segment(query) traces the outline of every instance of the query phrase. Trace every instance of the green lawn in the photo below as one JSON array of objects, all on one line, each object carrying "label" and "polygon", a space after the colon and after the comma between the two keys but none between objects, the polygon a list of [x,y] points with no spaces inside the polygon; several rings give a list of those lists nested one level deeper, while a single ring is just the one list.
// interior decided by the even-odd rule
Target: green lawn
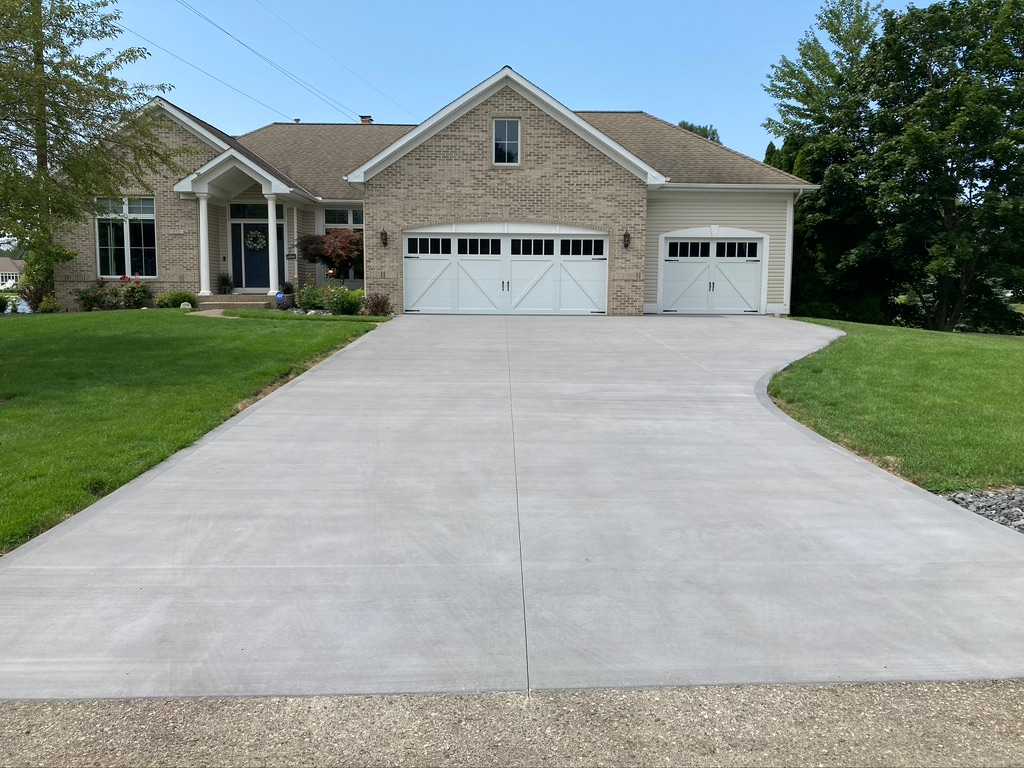
[{"label": "green lawn", "polygon": [[302,321],[356,322],[383,323],[391,318],[383,316],[344,315],[302,315],[292,312],[273,309],[226,309],[223,314],[230,317],[237,317],[249,319],[260,319]]},{"label": "green lawn", "polygon": [[366,322],[298,322],[190,317],[178,309],[0,317],[0,552],[7,551],[73,514],[192,442],[236,412],[241,403],[256,396],[265,388],[304,369],[315,360],[376,326]]},{"label": "green lawn", "polygon": [[770,384],[770,393],[788,413],[825,436],[928,489],[937,492],[1024,484],[1024,337],[943,333],[891,327],[827,321],[812,321],[844,330],[847,336],[778,374]]}]

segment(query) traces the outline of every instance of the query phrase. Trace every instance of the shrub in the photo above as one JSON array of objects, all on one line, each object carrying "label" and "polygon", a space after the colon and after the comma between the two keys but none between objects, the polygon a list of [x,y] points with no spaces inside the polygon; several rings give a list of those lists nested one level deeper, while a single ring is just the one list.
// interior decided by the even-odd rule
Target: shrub
[{"label": "shrub", "polygon": [[4,314],[6,312],[9,302],[8,296],[4,294],[0,294],[0,314]]},{"label": "shrub", "polygon": [[75,291],[78,301],[83,311],[113,310],[121,307],[121,290],[119,286],[101,281],[97,281],[93,286]]},{"label": "shrub", "polygon": [[56,313],[61,311],[60,305],[53,293],[47,293],[39,303],[37,311],[41,313]]},{"label": "shrub", "polygon": [[120,291],[120,306],[125,309],[137,309],[152,304],[153,296],[152,292],[148,286],[138,282],[125,284]]},{"label": "shrub", "polygon": [[341,286],[324,289],[326,307],[333,315],[354,315],[358,314],[362,306],[364,294],[362,290],[349,290]]},{"label": "shrub", "polygon": [[324,293],[321,289],[314,285],[306,285],[301,288],[297,297],[297,303],[300,308],[308,310],[325,308],[325,300]]},{"label": "shrub", "polygon": [[386,294],[376,293],[372,293],[366,296],[365,303],[365,309],[368,314],[374,316],[387,316],[393,313],[390,298]]},{"label": "shrub", "polygon": [[221,273],[218,278],[217,287],[218,293],[224,295],[229,294],[233,291],[234,287],[232,279],[227,273]]},{"label": "shrub", "polygon": [[198,298],[193,294],[186,291],[170,291],[160,295],[157,300],[157,305],[162,308],[177,308],[183,303],[187,302],[194,308],[198,306]]}]

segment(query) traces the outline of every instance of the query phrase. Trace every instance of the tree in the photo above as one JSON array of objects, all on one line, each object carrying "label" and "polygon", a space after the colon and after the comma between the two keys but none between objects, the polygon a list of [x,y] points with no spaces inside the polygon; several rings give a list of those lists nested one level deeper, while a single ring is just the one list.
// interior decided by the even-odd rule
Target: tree
[{"label": "tree", "polygon": [[766,120],[764,126],[783,141],[781,148],[772,145],[774,152],[766,153],[766,162],[822,186],[815,194],[803,196],[796,205],[794,224],[795,240],[793,286],[794,311],[878,322],[888,318],[891,275],[885,253],[859,247],[878,226],[869,206],[865,164],[871,148],[867,120],[870,110],[870,83],[864,70],[870,44],[876,37],[881,18],[878,4],[865,0],[826,0],[816,17],[816,25],[799,39],[795,60],[784,55],[771,69],[765,91],[776,99],[777,117]]},{"label": "tree", "polygon": [[105,47],[93,51],[96,43],[118,38],[120,13],[113,8],[114,0],[0,0],[0,155],[0,234],[14,237],[28,250],[27,297],[34,304],[52,287],[53,265],[71,256],[57,244],[55,233],[62,225],[92,214],[96,197],[118,195],[128,179],[142,180],[147,172],[173,165],[173,154],[156,136],[153,116],[142,109],[152,96],[166,87],[130,83],[116,76],[123,67],[148,55],[144,48],[130,47],[117,52]]},{"label": "tree", "polygon": [[362,276],[363,254],[363,231],[344,228],[332,228],[323,235],[310,234],[299,238],[297,246],[303,257],[312,262],[320,262],[335,270],[337,274],[347,276],[351,268],[355,268],[357,278]]},{"label": "tree", "polygon": [[972,328],[997,330],[1020,327],[1020,316],[1007,306],[1004,293],[1024,289],[1024,103],[1024,0],[956,0],[901,12],[885,12],[884,31],[870,56],[871,95],[877,105],[869,121],[876,147],[870,159],[873,210],[880,223],[880,245],[901,264],[911,305],[920,308],[920,322],[930,328],[950,330],[965,322]]},{"label": "tree", "polygon": [[702,125],[683,120],[679,120],[678,126],[693,133],[695,133],[715,143],[721,144],[720,136],[718,131],[713,124]]}]

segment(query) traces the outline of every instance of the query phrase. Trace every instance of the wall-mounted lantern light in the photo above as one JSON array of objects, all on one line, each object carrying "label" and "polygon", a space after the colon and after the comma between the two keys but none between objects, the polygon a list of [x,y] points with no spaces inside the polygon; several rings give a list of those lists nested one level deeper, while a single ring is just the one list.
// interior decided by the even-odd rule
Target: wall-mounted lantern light
[{"label": "wall-mounted lantern light", "polygon": [[381,230],[380,235],[380,243],[382,247],[387,247],[388,243],[388,234],[386,230]]},{"label": "wall-mounted lantern light", "polygon": [[631,235],[627,230],[623,235],[622,241],[624,249],[629,249],[631,241]]}]

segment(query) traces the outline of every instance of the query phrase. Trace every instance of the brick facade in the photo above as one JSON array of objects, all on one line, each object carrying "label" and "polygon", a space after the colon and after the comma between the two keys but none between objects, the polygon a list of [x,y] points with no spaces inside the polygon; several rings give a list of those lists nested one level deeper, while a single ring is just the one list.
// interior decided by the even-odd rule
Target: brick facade
[{"label": "brick facade", "polygon": [[[194,199],[181,199],[173,190],[174,184],[182,177],[220,153],[166,115],[162,116],[157,131],[168,147],[179,152],[177,160],[180,170],[167,170],[147,176],[142,184],[133,184],[123,192],[127,196],[155,196],[158,278],[146,281],[155,294],[173,290],[199,291],[198,228],[198,202]],[[56,298],[64,308],[77,309],[75,291],[95,283],[97,276],[97,248],[95,219],[89,218],[69,226],[57,239],[76,254],[73,260],[58,266],[55,277]],[[211,205],[211,271],[214,282],[226,253],[225,235],[214,228],[212,221],[223,221],[223,208],[215,213]]]},{"label": "brick facade", "polygon": [[[550,117],[513,89],[507,86],[366,182],[364,206],[366,291],[387,293],[395,307],[403,306],[403,257],[401,233],[428,225],[462,223],[505,223],[557,224],[595,229],[609,234],[608,313],[634,316],[643,310],[647,184]],[[499,117],[519,117],[521,136],[521,163],[514,168],[494,167],[491,156],[492,119]],[[379,231],[389,232],[388,246],[381,246]],[[631,247],[623,248],[623,233],[630,232]]]}]

